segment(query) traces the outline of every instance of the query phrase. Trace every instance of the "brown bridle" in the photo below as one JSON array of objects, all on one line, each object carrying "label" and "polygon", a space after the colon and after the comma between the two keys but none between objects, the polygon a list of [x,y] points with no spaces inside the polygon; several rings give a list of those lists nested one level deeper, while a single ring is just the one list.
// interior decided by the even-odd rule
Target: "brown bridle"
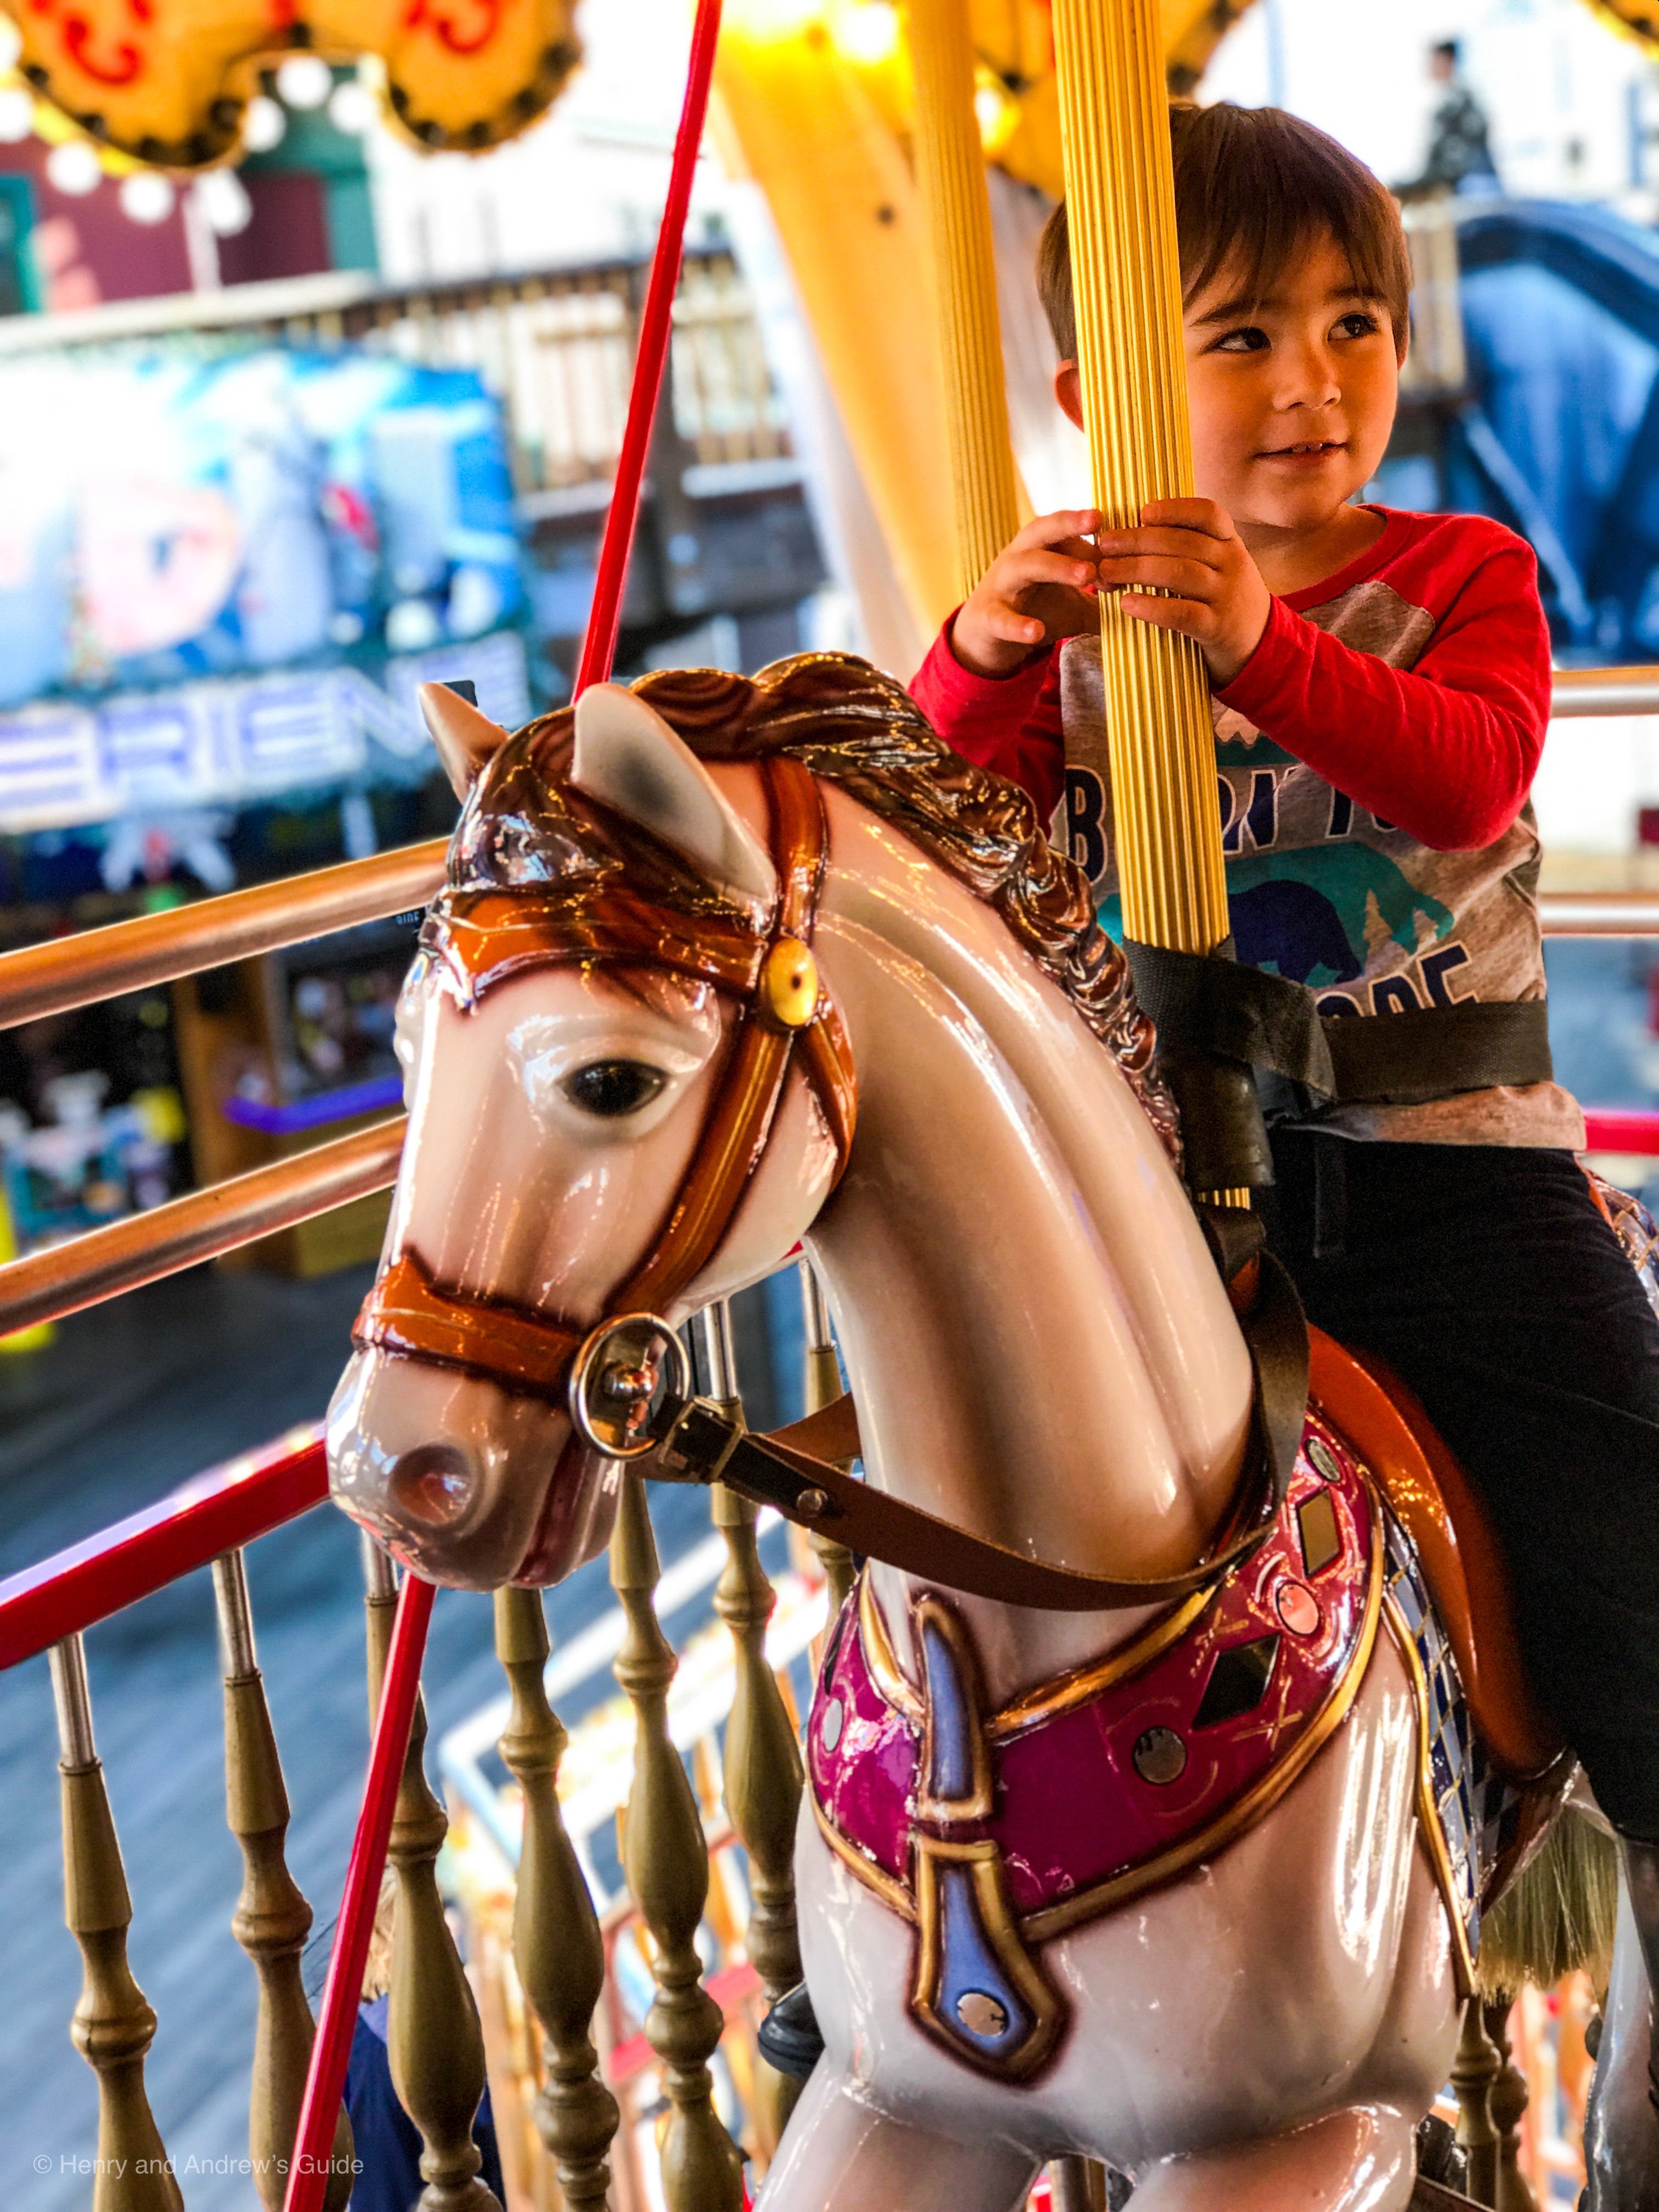
[{"label": "brown bridle", "polygon": [[815,778],[796,760],[773,754],[760,760],[779,894],[769,921],[753,924],[726,903],[690,915],[654,904],[616,880],[551,898],[535,890],[445,892],[429,916],[422,939],[465,1009],[507,977],[551,964],[654,966],[707,984],[737,1005],[721,1071],[690,1165],[653,1242],[592,1325],[439,1282],[414,1250],[400,1252],[374,1285],[353,1332],[356,1346],[460,1369],[569,1411],[584,1443],[623,1459],[658,1453],[653,1473],[728,1486],[921,1579],[1023,1607],[1075,1611],[1168,1603],[1212,1582],[1259,1543],[1283,1498],[1300,1438],[1307,1384],[1307,1333],[1295,1291],[1276,1261],[1261,1255],[1256,1303],[1242,1318],[1257,1371],[1252,1445],[1231,1509],[1206,1560],[1180,1575],[1146,1579],[1093,1576],[1030,1558],[908,1505],[843,1471],[860,1446],[849,1400],[770,1437],[754,1436],[711,1402],[687,1398],[684,1366],[653,1416],[659,1359],[684,1362],[664,1313],[714,1257],[763,1158],[796,1051],[836,1145],[838,1178],[850,1153],[856,1107],[855,1074],[843,1029],[818,976],[811,945],[827,856],[828,829]]},{"label": "brown bridle", "polygon": [[[754,924],[726,905],[690,916],[647,902],[620,883],[553,901],[534,890],[443,894],[422,937],[465,1008],[507,977],[552,964],[655,966],[707,984],[736,1005],[724,1061],[695,1151],[664,1220],[647,1251],[608,1301],[606,1318],[666,1309],[713,1260],[761,1163],[796,1054],[836,1146],[837,1179],[850,1153],[856,1110],[855,1074],[843,1026],[819,977],[811,946],[828,854],[828,826],[815,778],[801,763],[775,754],[760,762],[778,893],[769,920]],[[564,1402],[578,1353],[592,1327],[437,1280],[416,1252],[404,1249],[383,1269],[352,1331],[356,1346],[463,1369],[512,1392]]]}]

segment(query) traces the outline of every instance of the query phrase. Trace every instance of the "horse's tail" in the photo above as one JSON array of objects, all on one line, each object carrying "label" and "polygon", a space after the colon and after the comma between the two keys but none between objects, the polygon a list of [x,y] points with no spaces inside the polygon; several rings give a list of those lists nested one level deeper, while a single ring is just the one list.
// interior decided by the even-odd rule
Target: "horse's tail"
[{"label": "horse's tail", "polygon": [[1540,1848],[1482,1919],[1478,1966],[1481,1994],[1487,2002],[1511,1998],[1525,1982],[1548,1989],[1574,1969],[1585,1968],[1599,1993],[1607,1987],[1619,1898],[1618,1848],[1609,1832],[1571,1806],[1553,1822]]}]

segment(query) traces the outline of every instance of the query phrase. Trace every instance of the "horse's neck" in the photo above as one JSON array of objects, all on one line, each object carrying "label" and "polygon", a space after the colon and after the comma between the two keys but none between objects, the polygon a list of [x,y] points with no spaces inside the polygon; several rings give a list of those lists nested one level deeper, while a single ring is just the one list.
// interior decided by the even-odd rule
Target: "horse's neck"
[{"label": "horse's neck", "polygon": [[[860,1077],[860,1130],[846,1178],[809,1241],[828,1290],[859,1401],[868,1475],[893,1494],[1011,1548],[1074,1570],[1124,1577],[1175,1574],[1199,1560],[1230,1503],[1242,1458],[1251,1396],[1248,1358],[1231,1310],[1178,1183],[1118,1068],[986,907],[844,804],[836,808],[836,866],[819,933],[826,976],[848,1019]],[[1142,1616],[1040,1614],[968,1600],[995,1698],[1115,1642]],[[878,1582],[902,1657],[908,1650],[905,1579],[884,1570]]]}]

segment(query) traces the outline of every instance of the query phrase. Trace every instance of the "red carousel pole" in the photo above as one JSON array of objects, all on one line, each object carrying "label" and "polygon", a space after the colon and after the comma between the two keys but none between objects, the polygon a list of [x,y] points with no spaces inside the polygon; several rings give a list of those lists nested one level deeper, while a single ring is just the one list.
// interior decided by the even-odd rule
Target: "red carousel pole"
[{"label": "red carousel pole", "polygon": [[672,333],[672,308],[678,281],[690,197],[707,110],[720,16],[720,0],[698,0],[685,94],[673,155],[668,193],[647,290],[627,420],[596,573],[595,591],[573,691],[576,698],[592,684],[608,681],[614,660],[625,579],[635,533],[643,476]]},{"label": "red carousel pole", "polygon": [[284,2212],[322,2212],[337,2122],[378,1903],[398,1791],[408,1747],[435,1587],[409,1571],[399,1595],[375,1723],[363,1802],[351,1851],[284,2197]]},{"label": "red carousel pole", "polygon": [[[322,2212],[332,2145],[404,1759],[407,1748],[434,1596],[434,1587],[410,1572],[403,1583],[376,1719],[364,1798],[349,1861],[284,2200],[284,2212]],[[611,675],[645,466],[666,361],[692,181],[705,122],[720,17],[720,0],[698,0],[685,94],[675,143],[668,193],[649,277],[622,447],[596,572],[595,592],[574,689],[574,696]]]}]

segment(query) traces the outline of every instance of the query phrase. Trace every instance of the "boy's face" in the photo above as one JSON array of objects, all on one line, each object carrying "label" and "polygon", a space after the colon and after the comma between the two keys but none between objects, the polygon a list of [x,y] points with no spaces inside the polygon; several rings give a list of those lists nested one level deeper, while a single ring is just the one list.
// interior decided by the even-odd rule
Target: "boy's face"
[{"label": "boy's face", "polygon": [[1241,297],[1237,277],[1224,271],[1185,311],[1184,326],[1197,492],[1224,507],[1248,546],[1253,538],[1299,537],[1321,527],[1373,476],[1388,443],[1395,416],[1401,362],[1384,302],[1357,289],[1345,255],[1327,234],[1283,270],[1264,299]]}]

